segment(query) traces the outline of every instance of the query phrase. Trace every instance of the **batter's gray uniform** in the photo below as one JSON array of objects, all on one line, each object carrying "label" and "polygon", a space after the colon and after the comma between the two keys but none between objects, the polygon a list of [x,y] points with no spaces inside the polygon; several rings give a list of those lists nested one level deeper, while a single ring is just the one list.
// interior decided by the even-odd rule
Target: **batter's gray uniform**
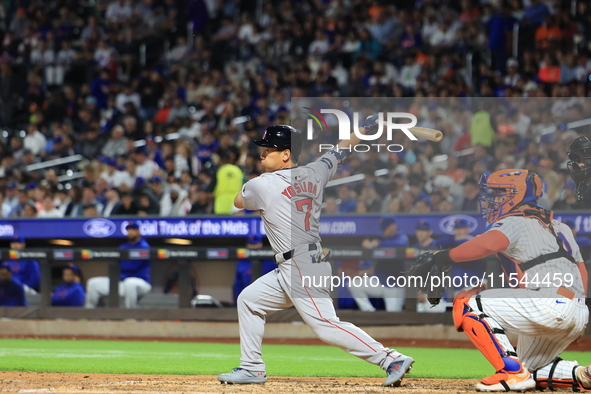
[{"label": "batter's gray uniform", "polygon": [[[292,257],[279,264],[277,269],[263,276],[246,288],[238,297],[238,308],[242,357],[240,367],[253,372],[265,372],[265,365],[261,357],[261,349],[266,315],[294,306],[308,325],[321,340],[336,346],[385,370],[400,353],[385,347],[353,324],[339,321],[327,286],[311,286],[312,281],[328,277],[332,274],[330,263],[319,259],[322,253],[319,232],[319,220],[324,187],[336,171],[341,154],[330,151],[311,164],[264,174],[246,183],[241,191],[244,208],[251,210],[260,210],[265,229],[272,248],[278,255],[293,250]],[[306,281],[306,276],[315,278]]]}]

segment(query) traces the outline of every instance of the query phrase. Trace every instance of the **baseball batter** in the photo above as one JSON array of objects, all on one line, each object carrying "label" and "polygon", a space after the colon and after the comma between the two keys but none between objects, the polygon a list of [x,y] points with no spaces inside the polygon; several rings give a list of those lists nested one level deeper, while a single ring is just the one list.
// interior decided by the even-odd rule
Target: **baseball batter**
[{"label": "baseball batter", "polygon": [[[238,298],[238,306],[241,352],[240,367],[218,376],[219,381],[227,383],[258,384],[265,383],[267,379],[261,350],[266,316],[294,305],[303,319],[320,339],[382,368],[388,375],[382,386],[398,385],[415,360],[392,349],[388,349],[353,324],[340,321],[336,314],[327,286],[312,286],[302,278],[309,276],[329,277],[332,272],[330,264],[324,259],[319,234],[319,221],[324,188],[348,153],[343,147],[359,143],[360,139],[353,133],[348,141],[341,142],[339,148],[328,152],[314,162],[305,166],[296,166],[302,147],[302,140],[299,132],[291,126],[278,125],[267,128],[262,139],[255,141],[262,149],[260,158],[267,173],[246,183],[235,199],[235,207],[253,210],[259,210],[271,245],[276,254],[277,269],[261,277],[245,289]],[[364,134],[377,128],[377,116],[371,116],[358,131]]]},{"label": "baseball batter", "polygon": [[[440,252],[433,256],[433,264],[445,269],[454,263],[476,260],[497,252],[511,288],[479,291],[475,289],[459,293],[454,301],[453,314],[456,329],[465,333],[498,372],[481,380],[476,387],[478,391],[517,391],[561,387],[591,389],[590,367],[579,366],[577,362],[562,360],[558,356],[584,332],[589,316],[585,301],[587,274],[578,246],[569,227],[553,218],[553,213],[538,206],[537,201],[543,194],[541,178],[527,170],[509,169],[496,172],[481,180],[480,185],[488,194],[481,198],[481,211],[489,224],[488,231],[452,249]],[[517,350],[513,348],[506,335],[511,332],[518,335]]]}]

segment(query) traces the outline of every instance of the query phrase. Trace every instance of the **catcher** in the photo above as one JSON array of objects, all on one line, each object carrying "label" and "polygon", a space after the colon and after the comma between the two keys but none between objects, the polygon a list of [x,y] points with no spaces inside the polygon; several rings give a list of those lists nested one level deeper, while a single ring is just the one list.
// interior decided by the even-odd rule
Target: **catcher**
[{"label": "catcher", "polygon": [[[481,380],[476,386],[477,391],[521,391],[546,388],[571,387],[574,391],[591,389],[591,366],[582,367],[575,361],[562,360],[557,356],[584,332],[589,316],[585,300],[587,285],[587,273],[577,244],[569,227],[553,218],[553,213],[538,206],[537,201],[542,195],[542,182],[537,174],[517,169],[508,169],[495,172],[481,179],[480,186],[487,192],[480,200],[481,212],[489,224],[488,231],[452,249],[421,255],[409,274],[424,276],[449,270],[454,263],[476,260],[497,253],[507,278],[503,283],[512,287],[486,290],[477,288],[459,293],[453,302],[453,318],[457,331],[463,331],[494,367],[497,373]],[[429,302],[437,305],[443,289],[436,289],[429,296]],[[518,335],[517,352],[507,338],[506,333],[513,333]],[[502,279],[497,277],[493,286]]]}]

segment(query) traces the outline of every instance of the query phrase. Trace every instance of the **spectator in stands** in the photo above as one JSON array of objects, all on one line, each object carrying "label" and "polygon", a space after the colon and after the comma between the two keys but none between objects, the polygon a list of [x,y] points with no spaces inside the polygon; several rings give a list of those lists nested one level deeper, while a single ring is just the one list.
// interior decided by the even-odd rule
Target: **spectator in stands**
[{"label": "spectator in stands", "polygon": [[24,148],[29,150],[35,155],[39,155],[44,154],[44,150],[47,143],[46,137],[40,132],[35,124],[31,123],[27,127],[27,134],[24,140]]},{"label": "spectator in stands", "polygon": [[70,263],[63,269],[62,273],[63,283],[54,289],[51,301],[51,306],[74,307],[82,307],[84,304],[86,293],[81,283],[81,276],[80,269],[74,263]]},{"label": "spectator in stands", "polygon": [[105,156],[111,158],[118,156],[124,155],[127,151],[128,145],[128,139],[124,137],[124,131],[122,125],[115,125],[112,129],[111,134],[111,138],[108,139],[101,152]]},{"label": "spectator in stands", "polygon": [[[37,294],[40,286],[40,268],[39,263],[35,260],[11,260],[5,262],[10,267],[12,275],[24,286],[24,291],[28,294]],[[12,238],[10,244],[11,250],[24,250],[26,247],[26,243],[25,238],[15,234]]]},{"label": "spectator in stands", "polygon": [[165,204],[166,207],[170,206],[170,212],[163,212],[163,216],[171,216],[175,217],[182,216],[186,216],[190,212],[191,208],[191,203],[188,198],[187,192],[182,189],[179,184],[171,184],[169,192],[170,204]]},{"label": "spectator in stands", "polygon": [[82,204],[84,207],[84,209],[94,206],[97,212],[102,212],[104,208],[103,204],[97,200],[96,192],[92,186],[88,186],[83,188],[82,194]]},{"label": "spectator in stands", "polygon": [[219,214],[230,214],[234,212],[234,197],[241,191],[244,181],[244,176],[242,171],[236,164],[237,156],[238,152],[228,149],[222,149],[218,152],[220,159],[220,166],[216,174],[216,185],[213,192],[214,198],[214,213]]},{"label": "spectator in stands", "polygon": [[122,205],[123,205],[121,201],[119,191],[115,188],[111,188],[106,193],[107,201],[102,212],[102,217],[108,217],[118,215],[121,209]]},{"label": "spectator in stands", "polygon": [[43,206],[44,210],[39,212],[37,216],[39,218],[63,218],[63,212],[56,208],[54,200],[54,195],[48,192],[43,199]]},{"label": "spectator in stands", "polygon": [[137,168],[135,174],[136,177],[141,177],[145,179],[151,179],[159,169],[158,165],[151,159],[149,158],[145,147],[138,147],[135,151],[134,157],[137,163]]},{"label": "spectator in stands", "polygon": [[463,188],[463,199],[459,210],[463,212],[477,212],[479,209],[479,199],[481,191],[476,180],[470,177],[465,179],[462,184]]},{"label": "spectator in stands", "polygon": [[123,192],[121,195],[121,200],[122,204],[118,212],[119,215],[126,216],[130,216],[138,214],[139,209],[131,193],[129,192]]},{"label": "spectator in stands", "polygon": [[339,213],[349,213],[354,212],[357,205],[357,201],[355,198],[355,193],[352,189],[351,185],[344,184],[340,186],[338,196],[340,200],[339,205]]},{"label": "spectator in stands", "polygon": [[23,286],[19,281],[13,278],[11,267],[7,262],[2,262],[0,265],[0,306],[8,307],[13,306],[27,306],[27,303]]},{"label": "spectator in stands", "polygon": [[[119,293],[124,299],[124,304],[125,308],[136,308],[140,298],[151,291],[151,275],[150,277],[151,263],[149,260],[122,260],[120,263],[120,274]],[[87,291],[85,303],[85,308],[97,308],[100,298],[109,294],[109,277],[95,277],[88,280],[87,285]],[[128,242],[121,245],[120,249],[149,249],[150,245],[142,238],[138,224],[134,222],[130,222],[126,227]]]}]

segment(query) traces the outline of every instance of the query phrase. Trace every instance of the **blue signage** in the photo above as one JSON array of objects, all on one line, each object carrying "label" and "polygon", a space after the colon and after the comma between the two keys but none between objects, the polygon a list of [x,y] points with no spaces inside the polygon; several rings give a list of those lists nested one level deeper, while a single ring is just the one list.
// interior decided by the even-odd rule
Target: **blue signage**
[{"label": "blue signage", "polygon": [[[244,237],[248,235],[265,235],[263,224],[259,216],[225,216],[211,217],[159,218],[96,218],[0,220],[0,238],[7,238],[16,234],[28,238],[73,238],[123,238],[126,234],[125,228],[131,219],[139,225],[141,233],[147,238],[161,237],[196,238],[221,237]],[[451,214],[433,214],[429,215],[397,215],[396,220],[400,232],[412,236],[419,220],[428,222],[436,236],[453,234],[453,227],[456,219],[463,219],[469,223],[471,235],[476,235],[486,231],[486,224],[479,215]],[[320,221],[320,234],[324,237],[353,236],[380,236],[380,216],[339,216],[323,216]],[[575,224],[578,235],[591,234],[591,213],[556,213],[554,218],[560,221],[570,220]]]}]

